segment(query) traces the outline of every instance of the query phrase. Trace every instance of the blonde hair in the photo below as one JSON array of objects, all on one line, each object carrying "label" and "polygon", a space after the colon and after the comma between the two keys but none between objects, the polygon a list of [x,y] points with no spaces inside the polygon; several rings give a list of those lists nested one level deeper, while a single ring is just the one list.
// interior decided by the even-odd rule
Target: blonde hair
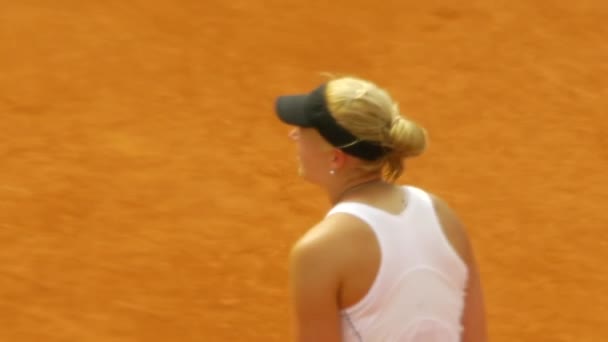
[{"label": "blonde hair", "polygon": [[344,76],[330,79],[327,85],[327,104],[336,121],[359,139],[377,143],[387,148],[390,152],[385,156],[376,161],[366,162],[362,164],[363,171],[381,171],[388,180],[393,181],[400,177],[404,170],[405,159],[417,156],[423,153],[427,146],[427,133],[425,129],[413,121],[401,115],[398,104],[391,97],[388,92],[370,81],[350,76]]}]

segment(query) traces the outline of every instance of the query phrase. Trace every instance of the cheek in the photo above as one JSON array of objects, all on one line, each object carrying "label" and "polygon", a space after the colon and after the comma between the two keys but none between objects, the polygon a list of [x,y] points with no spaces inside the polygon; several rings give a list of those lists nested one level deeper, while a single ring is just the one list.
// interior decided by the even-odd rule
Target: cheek
[{"label": "cheek", "polygon": [[313,160],[314,160],[315,153],[313,149],[309,146],[305,144],[298,144],[298,155],[299,159],[303,162],[309,162]]},{"label": "cheek", "polygon": [[304,167],[309,173],[316,174],[320,172],[322,173],[326,168],[323,163],[325,156],[324,152],[311,146],[303,146],[300,150],[299,156],[299,161],[302,167]]}]

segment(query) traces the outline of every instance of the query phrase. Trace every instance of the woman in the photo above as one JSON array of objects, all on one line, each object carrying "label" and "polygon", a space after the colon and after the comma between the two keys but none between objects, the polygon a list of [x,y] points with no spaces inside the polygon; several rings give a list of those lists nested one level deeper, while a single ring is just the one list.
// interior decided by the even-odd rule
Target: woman
[{"label": "woman", "polygon": [[296,338],[298,342],[361,341],[482,342],[487,340],[483,295],[474,253],[463,225],[443,200],[419,188],[394,184],[402,173],[405,159],[420,155],[426,148],[426,133],[424,129],[402,116],[389,94],[370,81],[351,77],[342,77],[329,80],[308,94],[286,95],[277,97],[276,112],[282,121],[294,127],[290,134],[297,147],[299,160],[299,173],[306,180],[320,186],[327,192],[332,206],[325,217],[301,237],[292,248],[289,261],[291,295],[293,303]]}]

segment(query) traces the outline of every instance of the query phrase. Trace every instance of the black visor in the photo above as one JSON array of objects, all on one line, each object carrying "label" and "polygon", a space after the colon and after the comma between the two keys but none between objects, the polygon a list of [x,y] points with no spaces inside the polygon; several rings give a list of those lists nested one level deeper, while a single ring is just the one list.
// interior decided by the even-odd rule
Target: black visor
[{"label": "black visor", "polygon": [[324,84],[307,94],[300,94],[279,96],[276,101],[276,111],[279,118],[287,124],[301,127],[314,128],[333,146],[341,149],[346,153],[365,160],[376,160],[383,156],[387,153],[387,149],[379,144],[372,142],[360,140],[336,122],[328,109],[325,98],[326,84]]}]

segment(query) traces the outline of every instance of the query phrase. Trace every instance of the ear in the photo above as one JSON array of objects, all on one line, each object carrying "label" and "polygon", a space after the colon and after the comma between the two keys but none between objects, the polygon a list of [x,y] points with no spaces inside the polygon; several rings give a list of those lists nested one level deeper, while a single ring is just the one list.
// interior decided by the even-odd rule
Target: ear
[{"label": "ear", "polygon": [[344,152],[336,148],[334,148],[331,153],[330,156],[331,160],[330,161],[330,168],[333,170],[337,170],[343,168],[344,164],[345,164],[348,157]]}]

